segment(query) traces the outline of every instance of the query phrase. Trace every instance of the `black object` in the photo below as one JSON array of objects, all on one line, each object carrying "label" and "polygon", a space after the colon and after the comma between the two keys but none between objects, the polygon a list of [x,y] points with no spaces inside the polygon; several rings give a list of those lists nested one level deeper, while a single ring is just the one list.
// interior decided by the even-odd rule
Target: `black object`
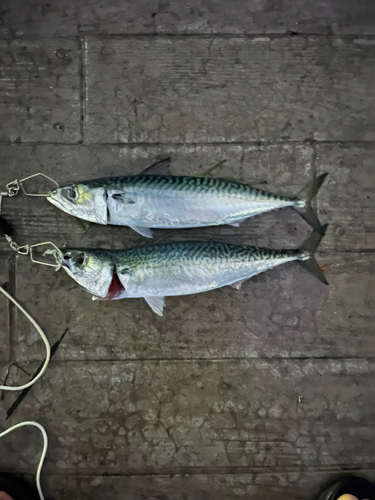
[{"label": "black object", "polygon": [[2,217],[0,217],[0,235],[11,235],[12,231],[12,229],[8,222]]},{"label": "black object", "polygon": [[[28,393],[32,387],[31,386],[24,389],[19,395],[7,412],[6,420],[10,418],[13,413],[21,403]],[[50,360],[52,359],[60,344],[69,330],[67,327],[64,332],[58,341],[52,346]],[[33,375],[31,379],[32,380],[39,374],[43,366],[45,361],[43,361]]]},{"label": "black object", "polygon": [[39,496],[35,487],[26,481],[10,473],[0,473],[0,491],[6,492],[9,495],[15,500],[39,500]]},{"label": "black object", "polygon": [[360,477],[347,475],[337,479],[327,485],[316,499],[317,500],[337,500],[341,496],[345,494],[352,494],[360,500],[368,499],[369,500],[375,500],[375,484],[365,479]]}]

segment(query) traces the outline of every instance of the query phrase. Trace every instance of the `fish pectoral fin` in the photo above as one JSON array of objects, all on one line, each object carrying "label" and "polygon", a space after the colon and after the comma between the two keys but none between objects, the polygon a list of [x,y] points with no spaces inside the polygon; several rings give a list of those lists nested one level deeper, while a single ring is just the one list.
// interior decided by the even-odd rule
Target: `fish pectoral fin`
[{"label": "fish pectoral fin", "polygon": [[232,287],[238,290],[240,290],[242,285],[248,278],[242,280],[240,280],[229,285]]},{"label": "fish pectoral fin", "polygon": [[166,158],[166,159],[158,161],[154,163],[150,166],[141,172],[140,174],[145,175],[171,175],[170,166],[170,162],[171,162],[170,158]]},{"label": "fish pectoral fin", "polygon": [[114,193],[110,195],[116,202],[124,204],[135,204],[135,201],[125,195],[121,193]]},{"label": "fish pectoral fin", "polygon": [[153,238],[153,233],[151,229],[145,227],[130,225],[129,227],[138,233],[147,238]]},{"label": "fish pectoral fin", "polygon": [[162,317],[163,315],[163,310],[165,303],[165,297],[161,296],[152,296],[150,297],[144,297],[146,301],[153,311],[158,315]]},{"label": "fish pectoral fin", "polygon": [[242,219],[238,220],[228,224],[229,225],[233,226],[234,227],[239,227],[241,223],[245,221],[247,219]]}]

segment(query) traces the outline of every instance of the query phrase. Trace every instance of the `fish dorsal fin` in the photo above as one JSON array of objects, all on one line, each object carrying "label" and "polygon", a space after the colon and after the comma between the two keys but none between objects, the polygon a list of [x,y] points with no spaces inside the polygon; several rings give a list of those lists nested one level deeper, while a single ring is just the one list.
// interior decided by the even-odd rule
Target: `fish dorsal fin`
[{"label": "fish dorsal fin", "polygon": [[143,242],[141,246],[155,245],[160,243],[164,243],[164,242],[168,243],[172,241],[173,241],[173,231],[164,231],[163,234],[159,234],[156,238],[154,238],[152,242],[146,241]]},{"label": "fish dorsal fin", "polygon": [[160,316],[163,316],[163,310],[165,303],[165,297],[156,296],[152,296],[150,297],[145,297],[145,299],[148,304],[155,313]]},{"label": "fish dorsal fin", "polygon": [[150,166],[141,172],[140,174],[145,175],[171,175],[170,166],[170,162],[171,162],[170,158],[166,158],[166,159],[161,160],[154,163]]},{"label": "fish dorsal fin", "polygon": [[218,235],[215,237],[210,238],[210,241],[214,241],[219,243],[228,244],[232,245],[243,246],[244,244],[237,236],[231,235]]},{"label": "fish dorsal fin", "polygon": [[241,246],[246,245],[237,235],[223,234],[218,234],[213,228],[207,227],[204,231],[186,230],[182,233],[171,231],[166,231],[151,242],[145,241],[142,246],[145,246],[159,244],[189,241],[190,242],[214,242]]}]

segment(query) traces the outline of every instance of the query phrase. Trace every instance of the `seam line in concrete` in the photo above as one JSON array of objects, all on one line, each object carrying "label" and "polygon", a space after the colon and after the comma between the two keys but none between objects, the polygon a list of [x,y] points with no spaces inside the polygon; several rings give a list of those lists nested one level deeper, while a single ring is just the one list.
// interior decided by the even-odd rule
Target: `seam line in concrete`
[{"label": "seam line in concrete", "polygon": [[[336,361],[349,362],[354,360],[357,361],[375,362],[375,356],[363,357],[365,356],[321,356],[316,357],[306,356],[297,357],[295,356],[290,357],[272,356],[268,357],[234,357],[212,358],[141,358],[128,358],[120,359],[116,358],[98,359],[89,358],[87,359],[55,359],[51,362],[51,366],[55,365],[101,363],[172,363],[190,363],[201,362],[209,364],[214,363],[226,363],[234,361],[247,361],[253,363],[253,362],[270,360],[279,362],[284,361],[294,361],[298,362],[303,361]],[[18,364],[25,363],[40,363],[40,360],[33,359],[35,360],[17,361]]]},{"label": "seam line in concrete", "polygon": [[[15,305],[9,300],[9,314],[8,318],[9,336],[9,361],[12,362],[14,361],[14,350],[15,328]],[[9,266],[9,272],[8,279],[9,281],[8,290],[11,295],[16,298],[16,257],[13,252],[8,254],[9,256],[8,264]]]},{"label": "seam line in concrete", "polygon": [[0,142],[0,147],[5,146],[21,147],[24,146],[54,146],[58,147],[67,146],[71,147],[74,146],[99,147],[97,146],[106,147],[113,146],[134,148],[137,147],[155,147],[164,146],[168,147],[187,146],[193,147],[194,146],[257,146],[288,145],[331,145],[368,145],[375,144],[375,140],[359,140],[355,141],[351,140],[315,140],[307,139],[305,140],[280,140],[268,141],[264,140],[244,141],[219,141],[197,142],[109,142],[85,142],[83,145],[82,141],[74,142],[46,142],[42,141],[28,142]]},{"label": "seam line in concrete", "polygon": [[229,475],[240,475],[257,473],[268,474],[276,473],[317,472],[335,472],[344,470],[351,471],[355,470],[360,471],[375,469],[375,463],[356,464],[338,463],[334,465],[301,465],[286,467],[274,466],[270,467],[266,466],[233,466],[217,468],[211,467],[194,467],[189,466],[173,467],[169,469],[152,472],[152,471],[120,473],[104,473],[91,474],[87,472],[76,474],[68,469],[63,473],[58,473],[50,472],[45,474],[45,476],[56,476],[85,477],[106,477],[110,478],[133,477],[143,477],[148,476],[152,477],[167,476],[171,475],[184,477],[188,476]]},{"label": "seam line in concrete", "polygon": [[87,37],[107,39],[110,38],[171,38],[177,39],[194,38],[200,38],[204,39],[211,38],[244,38],[248,39],[265,38],[275,39],[288,38],[308,38],[313,37],[319,39],[342,39],[353,40],[358,38],[363,39],[375,39],[375,33],[327,34],[315,32],[307,33],[298,33],[293,31],[288,33],[266,33],[262,32],[256,33],[170,33],[149,33],[145,32],[135,33],[115,33],[111,34],[98,32],[79,32],[73,35],[58,35],[54,36],[32,35],[24,35],[14,36],[12,40],[27,40],[31,41],[38,40],[54,40],[58,39],[65,40],[75,40],[81,37]]},{"label": "seam line in concrete", "polygon": [[80,123],[81,143],[84,143],[85,131],[85,96],[86,92],[85,71],[85,54],[84,41],[83,37],[80,37],[79,40],[80,53],[79,70],[79,77],[80,81],[79,83],[80,87],[79,91],[80,101]]}]

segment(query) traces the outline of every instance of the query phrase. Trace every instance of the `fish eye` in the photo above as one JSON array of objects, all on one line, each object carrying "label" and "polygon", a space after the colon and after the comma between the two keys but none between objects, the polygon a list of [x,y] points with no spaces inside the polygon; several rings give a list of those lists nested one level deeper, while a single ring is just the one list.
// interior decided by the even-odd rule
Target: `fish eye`
[{"label": "fish eye", "polygon": [[76,258],[75,263],[76,265],[80,267],[84,264],[85,259],[85,255],[82,253]]},{"label": "fish eye", "polygon": [[66,254],[63,256],[65,260],[67,260],[71,259],[71,254]]},{"label": "fish eye", "polygon": [[72,201],[76,201],[77,199],[77,191],[75,187],[70,187],[69,189],[68,187],[66,194],[68,198]]}]

